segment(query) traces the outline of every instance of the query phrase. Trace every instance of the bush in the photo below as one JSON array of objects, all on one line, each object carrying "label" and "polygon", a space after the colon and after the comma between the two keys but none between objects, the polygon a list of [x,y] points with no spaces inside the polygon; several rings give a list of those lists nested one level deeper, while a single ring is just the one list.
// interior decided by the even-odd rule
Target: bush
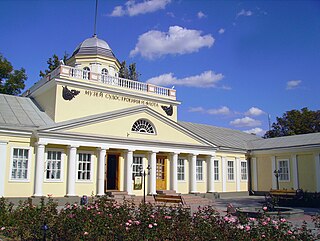
[{"label": "bush", "polygon": [[[191,216],[190,209],[180,206],[173,207],[169,206],[156,206],[149,204],[141,204],[137,206],[126,200],[122,205],[103,197],[91,200],[87,205],[68,204],[58,213],[57,204],[51,199],[45,204],[43,199],[39,206],[33,206],[30,200],[19,204],[15,209],[3,199],[0,200],[0,235],[16,240],[109,240],[316,240],[317,238],[305,224],[300,227],[294,227],[283,218],[272,219],[263,213],[258,219],[245,217],[237,218],[228,216],[222,216],[211,206],[200,208]],[[319,229],[320,218],[316,217],[314,221]]]}]

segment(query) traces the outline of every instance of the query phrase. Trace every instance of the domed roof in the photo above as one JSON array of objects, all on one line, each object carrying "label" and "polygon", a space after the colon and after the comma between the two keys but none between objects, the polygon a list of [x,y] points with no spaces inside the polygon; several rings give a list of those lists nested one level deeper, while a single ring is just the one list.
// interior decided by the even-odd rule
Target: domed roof
[{"label": "domed roof", "polygon": [[101,55],[107,57],[111,57],[115,58],[115,57],[111,49],[107,43],[107,42],[96,37],[98,36],[94,35],[92,36],[94,37],[88,38],[78,45],[76,49],[74,51],[72,55],[72,56],[77,55]]}]

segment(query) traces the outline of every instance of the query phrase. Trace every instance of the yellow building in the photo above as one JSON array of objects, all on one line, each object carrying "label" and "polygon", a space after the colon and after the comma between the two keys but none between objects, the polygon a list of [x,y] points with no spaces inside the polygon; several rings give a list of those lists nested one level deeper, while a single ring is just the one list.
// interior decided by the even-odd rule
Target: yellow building
[{"label": "yellow building", "polygon": [[80,43],[69,60],[60,66],[25,92],[22,97],[0,95],[0,196],[11,197],[45,196],[51,194],[56,197],[66,196],[103,195],[109,190],[125,191],[129,194],[142,195],[140,173],[149,167],[151,173],[146,178],[148,194],[156,194],[157,190],[174,190],[179,193],[248,193],[248,191],[267,191],[276,185],[274,170],[280,170],[280,188],[301,188],[311,191],[320,191],[320,133],[290,137],[276,138],[267,140],[239,131],[217,127],[177,121],[177,113],[180,103],[176,98],[176,90],[121,78],[118,76],[120,65],[109,45],[104,41],[94,36]]}]

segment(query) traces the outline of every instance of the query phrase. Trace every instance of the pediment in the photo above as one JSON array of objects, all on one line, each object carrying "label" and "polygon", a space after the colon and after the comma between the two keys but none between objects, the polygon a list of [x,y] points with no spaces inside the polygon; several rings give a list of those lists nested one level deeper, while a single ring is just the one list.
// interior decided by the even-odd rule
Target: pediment
[{"label": "pediment", "polygon": [[[137,106],[139,107],[125,109],[118,111],[109,112],[64,122],[58,123],[49,127],[41,129],[45,131],[56,132],[72,133],[91,136],[110,137],[122,139],[127,139],[157,142],[175,143],[193,145],[201,145],[206,146],[210,145],[206,140],[189,131],[175,122],[168,118],[167,118],[148,107],[144,106]],[[133,131],[132,126],[139,120],[146,120],[154,127],[154,133],[150,133]]]}]

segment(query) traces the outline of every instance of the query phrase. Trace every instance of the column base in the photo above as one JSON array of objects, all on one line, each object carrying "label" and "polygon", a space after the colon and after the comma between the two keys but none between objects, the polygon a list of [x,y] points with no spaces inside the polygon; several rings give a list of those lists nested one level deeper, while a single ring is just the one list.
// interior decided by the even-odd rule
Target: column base
[{"label": "column base", "polygon": [[190,191],[190,194],[199,194],[201,192],[197,191]]}]

